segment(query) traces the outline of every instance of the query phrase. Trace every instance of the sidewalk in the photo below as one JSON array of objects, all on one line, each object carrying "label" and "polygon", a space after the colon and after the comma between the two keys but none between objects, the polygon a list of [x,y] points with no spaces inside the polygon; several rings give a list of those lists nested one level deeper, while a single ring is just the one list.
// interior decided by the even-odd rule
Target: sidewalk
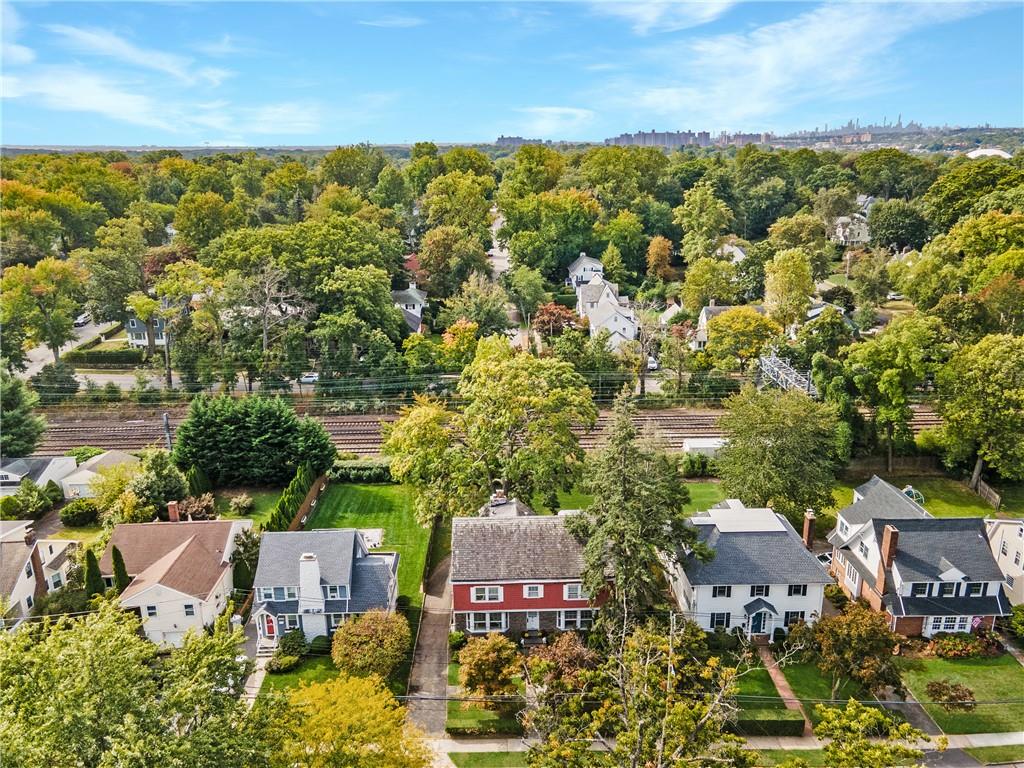
[{"label": "sidewalk", "polygon": [[787,709],[799,711],[804,716],[804,737],[808,737],[813,735],[812,725],[808,714],[792,689],[771,652],[767,646],[758,646],[757,650],[760,658],[779,694],[784,700]]}]

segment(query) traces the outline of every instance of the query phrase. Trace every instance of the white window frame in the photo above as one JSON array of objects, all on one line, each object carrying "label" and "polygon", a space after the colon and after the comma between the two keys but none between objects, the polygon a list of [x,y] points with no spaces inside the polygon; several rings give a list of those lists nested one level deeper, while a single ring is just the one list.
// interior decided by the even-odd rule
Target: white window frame
[{"label": "white window frame", "polygon": [[955,582],[940,582],[938,597],[954,597],[958,595],[958,584]]},{"label": "white window frame", "polygon": [[861,540],[858,545],[858,553],[866,560],[869,556],[869,549],[865,541]]},{"label": "white window frame", "polygon": [[337,585],[327,585],[325,588],[325,598],[334,600],[341,599],[341,588]]},{"label": "white window frame", "polygon": [[847,581],[856,585],[858,582],[859,574],[851,561],[846,561],[845,573]]},{"label": "white window frame", "polygon": [[784,614],[784,625],[787,629],[797,623],[806,622],[806,615],[805,611],[786,611]]},{"label": "white window frame", "polygon": [[[536,599],[543,598],[544,588],[542,584],[523,585],[523,599]],[[536,594],[531,594],[531,591],[536,591]]]},{"label": "white window frame", "polygon": [[273,587],[264,587],[260,589],[260,594],[261,600],[265,602],[274,600],[273,593]]},{"label": "white window frame", "polygon": [[732,585],[712,585],[712,598],[731,598],[732,594]]},{"label": "white window frame", "polygon": [[157,605],[146,605],[145,608],[147,618],[153,617],[157,616]]},{"label": "white window frame", "polygon": [[[586,592],[581,583],[571,583],[563,585],[563,599],[567,601],[579,601],[588,600],[589,596]],[[576,592],[576,597],[571,594],[572,592]]]},{"label": "white window frame", "polygon": [[849,529],[849,525],[845,521],[841,520],[839,522],[839,527],[840,533],[844,535],[848,533]]},{"label": "white window frame", "polygon": [[51,585],[53,589],[60,589],[63,585],[61,574],[59,572],[54,574],[51,578]]},{"label": "white window frame", "polygon": [[195,616],[195,605],[190,603],[183,605],[184,615],[188,617],[191,616]]},{"label": "white window frame", "polygon": [[1014,588],[1015,581],[1012,575],[1006,574],[1005,581],[1006,585],[1010,588]]},{"label": "white window frame", "polygon": [[558,628],[564,630],[589,630],[593,624],[594,612],[589,609],[569,609],[559,611],[558,616]]},{"label": "white window frame", "polygon": [[797,596],[798,597],[806,597],[808,590],[808,584],[790,584],[788,587],[788,596],[791,597]]},{"label": "white window frame", "polygon": [[[931,583],[927,582],[916,582],[911,585],[911,597],[926,597],[930,596],[931,590]],[[924,589],[923,593],[918,593],[919,588],[923,587]]]},{"label": "white window frame", "polygon": [[731,619],[731,614],[728,612],[714,612],[710,614],[710,626],[712,630],[719,628],[727,629],[730,627]]},{"label": "white window frame", "polygon": [[1008,547],[1006,542],[1005,540],[1001,542],[1000,553],[1004,556],[1008,554]]},{"label": "white window frame", "polygon": [[328,626],[332,629],[336,629],[344,623],[345,619],[345,614],[341,613],[332,613],[328,615]]},{"label": "white window frame", "polygon": [[25,602],[27,609],[32,610],[34,603],[34,598],[31,594],[26,596]]},{"label": "white window frame", "polygon": [[502,602],[503,596],[503,588],[499,585],[485,585],[481,586],[473,586],[471,589],[471,602],[476,603],[491,603]]},{"label": "white window frame", "polygon": [[480,612],[471,612],[467,618],[467,627],[469,632],[474,633],[505,632],[508,627],[508,618],[506,612],[496,611],[482,611]]},{"label": "white window frame", "polygon": [[750,597],[770,597],[770,585],[762,584],[758,584],[756,585],[751,585],[750,590]]},{"label": "white window frame", "polygon": [[300,619],[298,614],[281,614],[278,618],[280,624],[284,632],[301,628]]},{"label": "white window frame", "polygon": [[[968,582],[966,585],[965,595],[969,597],[985,596],[987,589],[987,584],[984,582]],[[974,588],[978,591],[973,591]]]},{"label": "white window frame", "polygon": [[32,566],[31,561],[27,562],[24,570],[26,578],[31,578],[35,575]]},{"label": "white window frame", "polygon": [[1014,565],[1020,565],[1021,563],[1022,555],[1021,551],[1016,551],[1014,555],[1013,561]]}]

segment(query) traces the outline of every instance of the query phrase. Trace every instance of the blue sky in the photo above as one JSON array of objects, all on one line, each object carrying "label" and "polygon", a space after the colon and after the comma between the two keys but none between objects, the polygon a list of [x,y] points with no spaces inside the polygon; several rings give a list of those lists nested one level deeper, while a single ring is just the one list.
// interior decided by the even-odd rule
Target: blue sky
[{"label": "blue sky", "polygon": [[343,3],[3,3],[2,138],[5,144],[196,145],[200,144],[323,145],[355,142],[490,141],[502,133],[532,137],[595,140],[636,129],[793,130],[860,118],[864,122],[902,117],[927,123],[1024,125],[1024,7],[1022,3],[714,2]]}]

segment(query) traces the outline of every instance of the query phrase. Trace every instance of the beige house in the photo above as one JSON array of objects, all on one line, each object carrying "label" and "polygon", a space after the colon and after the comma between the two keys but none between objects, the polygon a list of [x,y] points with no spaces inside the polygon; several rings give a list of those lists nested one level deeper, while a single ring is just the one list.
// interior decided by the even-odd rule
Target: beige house
[{"label": "beige house", "polygon": [[79,465],[75,471],[63,478],[61,482],[65,497],[69,499],[80,498],[91,498],[95,495],[91,487],[93,482],[100,476],[100,469],[127,464],[139,464],[140,460],[135,456],[120,450],[110,450],[89,459]]},{"label": "beige house", "polygon": [[987,535],[991,552],[1004,576],[1004,592],[1012,605],[1024,604],[1024,519],[985,519]]}]

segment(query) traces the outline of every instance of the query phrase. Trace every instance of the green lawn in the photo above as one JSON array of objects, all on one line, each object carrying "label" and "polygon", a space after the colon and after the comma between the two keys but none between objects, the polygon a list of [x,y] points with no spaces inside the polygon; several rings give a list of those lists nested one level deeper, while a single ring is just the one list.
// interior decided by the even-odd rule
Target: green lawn
[{"label": "green lawn", "polygon": [[[409,604],[407,615],[414,638],[418,626],[423,600],[421,584],[428,553],[430,531],[417,523],[413,510],[413,491],[405,485],[337,484],[330,486],[321,497],[305,529],[328,528],[384,528],[382,550],[399,552],[399,599]],[[411,654],[409,658],[393,676],[390,687],[396,694],[405,694]]]},{"label": "green lawn", "polygon": [[60,531],[49,536],[49,538],[82,541],[84,545],[88,546],[103,533],[103,528],[100,524],[94,526],[68,527],[66,526]]},{"label": "green lawn", "polygon": [[1006,746],[983,747],[967,748],[964,751],[983,764],[988,765],[1007,763],[1024,763],[1024,745],[1010,745]]},{"label": "green lawn", "polygon": [[[723,500],[725,496],[718,482],[707,482],[687,481],[686,485],[690,493],[690,502],[684,506],[687,512],[693,512],[706,510],[719,501]],[[559,509],[583,509],[590,505],[594,497],[577,488],[570,492],[558,491]],[[548,509],[539,496],[534,498],[532,506],[540,514],[552,514],[558,511]]]},{"label": "green lawn", "polygon": [[457,768],[527,768],[526,752],[455,752],[447,754]]},{"label": "green lawn", "polygon": [[[924,495],[924,506],[934,517],[992,517],[996,511],[983,499],[968,489],[963,483],[948,477],[895,475],[882,477],[896,487],[901,489],[909,484]],[[837,502],[836,508],[840,509],[852,503],[853,489],[868,479],[862,479],[842,481],[835,491]],[[1015,489],[1011,487],[1009,509],[1004,501],[1003,511],[1009,513],[1019,504],[1019,510],[1024,510],[1024,491],[1019,491],[1020,499],[1016,498],[1013,493]]]},{"label": "green lawn", "polygon": [[477,703],[470,703],[469,708],[463,708],[463,702],[457,701],[448,701],[447,706],[446,731],[470,729],[475,735],[521,735],[522,727],[514,714],[505,714],[483,708]]},{"label": "green lawn", "polygon": [[743,709],[765,709],[784,708],[785,704],[779,696],[778,692],[767,670],[763,667],[758,667],[745,672],[737,679],[738,693],[737,692],[738,702]]},{"label": "green lawn", "polygon": [[996,488],[1002,498],[1000,513],[1009,517],[1015,517],[1024,516],[1024,483],[1021,484],[1001,485]]},{"label": "green lawn", "polygon": [[[830,680],[823,675],[814,664],[805,662],[788,664],[782,668],[784,674],[790,686],[803,705],[806,713],[814,726],[820,719],[815,709],[816,704],[824,702],[816,700],[828,700],[832,698]],[[840,702],[844,702],[852,697],[859,699],[867,698],[856,684],[847,683],[843,685],[837,693],[835,706],[843,706]]]},{"label": "green lawn", "polygon": [[430,548],[428,554],[428,563],[427,570],[428,574],[433,572],[436,567],[450,554],[451,548],[451,528],[452,524],[450,519],[443,519],[436,523],[436,527],[430,542]]},{"label": "green lawn", "polygon": [[329,656],[306,657],[297,668],[289,672],[276,674],[266,674],[260,690],[261,693],[272,692],[283,692],[299,686],[303,682],[311,683],[328,681],[338,675],[338,670]]},{"label": "green lawn", "polygon": [[[282,493],[282,488],[233,488],[218,490],[215,494],[215,508],[222,517],[229,518],[238,518],[245,517],[254,521],[254,525],[259,526],[268,520]],[[230,512],[230,499],[243,493],[251,497],[253,501],[253,507],[252,512],[245,516],[235,515]]]},{"label": "green lawn", "polygon": [[795,750],[773,749],[762,749],[757,751],[760,757],[755,763],[758,768],[771,768],[785,763],[796,758],[803,760],[809,768],[828,768],[824,749],[805,749]]},{"label": "green lawn", "polygon": [[963,684],[970,688],[979,702],[993,701],[998,702],[1014,701],[1017,703],[979,703],[972,712],[946,712],[940,705],[924,704],[925,708],[943,731],[951,734],[1019,731],[1024,723],[1024,703],[1019,702],[1024,688],[1024,668],[1008,653],[998,657],[949,660],[934,658],[907,659],[904,668],[904,682],[918,701],[928,701],[926,686],[929,681],[944,679]]},{"label": "green lawn", "polygon": [[448,685],[458,686],[459,682],[459,664],[455,663],[449,663],[447,670],[447,681]]}]

